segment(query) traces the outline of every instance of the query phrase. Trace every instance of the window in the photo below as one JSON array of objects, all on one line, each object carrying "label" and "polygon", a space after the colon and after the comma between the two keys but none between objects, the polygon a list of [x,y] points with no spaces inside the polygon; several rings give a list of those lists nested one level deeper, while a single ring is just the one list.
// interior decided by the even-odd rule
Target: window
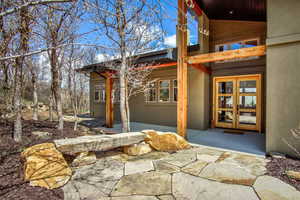
[{"label": "window", "polygon": [[177,102],[178,93],[177,84],[177,80],[173,80],[173,101],[176,102]]},{"label": "window", "polygon": [[99,85],[95,85],[94,88],[94,101],[97,102],[105,102],[105,88],[104,84],[97,84]]},{"label": "window", "polygon": [[99,102],[100,100],[100,91],[95,91],[94,96],[94,100],[95,102]]},{"label": "window", "polygon": [[[231,50],[235,50],[243,48],[247,48],[254,47],[259,45],[259,39],[251,39],[247,40],[235,42],[224,44],[220,44],[215,46],[216,53],[217,52],[219,52]],[[252,57],[246,58],[233,59],[236,60],[246,60],[259,58],[256,56]],[[234,60],[229,60],[225,61],[219,61],[216,63],[225,62],[231,62]]]},{"label": "window", "polygon": [[120,102],[120,90],[119,85],[114,84],[113,88],[114,86],[112,93],[112,98],[114,103]]},{"label": "window", "polygon": [[170,80],[163,80],[159,81],[159,102],[169,102],[170,100]]},{"label": "window", "polygon": [[246,48],[258,46],[258,39],[253,39],[249,40],[241,41],[231,43],[216,45],[216,51],[218,52],[230,50],[234,50],[244,48]]},{"label": "window", "polygon": [[157,83],[155,82],[154,82],[150,83],[150,84],[148,92],[146,99],[147,99],[147,102],[156,102],[157,100]]}]

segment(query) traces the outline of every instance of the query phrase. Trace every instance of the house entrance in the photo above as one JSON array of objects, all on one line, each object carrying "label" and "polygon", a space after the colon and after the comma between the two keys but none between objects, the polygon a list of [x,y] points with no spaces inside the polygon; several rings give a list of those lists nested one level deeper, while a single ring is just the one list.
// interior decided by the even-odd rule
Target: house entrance
[{"label": "house entrance", "polygon": [[261,132],[261,75],[245,75],[241,76],[237,76],[215,77],[214,79],[213,94],[214,92],[213,103],[213,122],[215,127],[253,130]]}]

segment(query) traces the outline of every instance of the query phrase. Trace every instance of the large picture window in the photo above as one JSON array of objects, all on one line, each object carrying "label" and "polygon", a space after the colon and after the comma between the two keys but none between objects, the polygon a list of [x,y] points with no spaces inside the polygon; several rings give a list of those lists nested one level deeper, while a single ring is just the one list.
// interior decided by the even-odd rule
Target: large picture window
[{"label": "large picture window", "polygon": [[163,80],[159,81],[159,102],[169,102],[170,100],[170,80]]}]

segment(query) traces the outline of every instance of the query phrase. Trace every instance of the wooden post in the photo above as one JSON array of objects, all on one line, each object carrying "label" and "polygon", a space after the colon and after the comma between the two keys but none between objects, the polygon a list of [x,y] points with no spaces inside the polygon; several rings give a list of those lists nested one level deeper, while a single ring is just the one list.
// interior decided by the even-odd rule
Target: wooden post
[{"label": "wooden post", "polygon": [[177,132],[180,136],[185,137],[186,137],[187,117],[188,100],[187,93],[187,86],[188,82],[187,77],[188,72],[187,68],[188,66],[186,61],[187,55],[187,20],[186,16],[187,12],[187,6],[185,2],[185,0],[178,0],[178,13],[177,36],[177,46],[178,50],[177,61],[177,76],[178,90],[177,113]]},{"label": "wooden post", "polygon": [[112,97],[113,85],[113,79],[111,75],[112,74],[108,74],[105,79],[105,83],[106,105],[106,127],[108,128],[112,128],[113,126],[113,101]]}]

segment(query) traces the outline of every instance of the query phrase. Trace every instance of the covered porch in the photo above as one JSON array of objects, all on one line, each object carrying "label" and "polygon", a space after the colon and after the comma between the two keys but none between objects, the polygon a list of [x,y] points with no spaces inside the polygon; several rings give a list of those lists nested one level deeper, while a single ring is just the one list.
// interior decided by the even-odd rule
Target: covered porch
[{"label": "covered porch", "polygon": [[[212,128],[213,129],[203,130],[187,129],[187,139],[191,144],[207,146],[224,149],[235,151],[242,152],[264,156],[265,154],[265,134],[261,134],[254,132],[244,131],[244,134],[224,133],[224,129]],[[120,122],[116,122],[113,128],[102,127],[103,124],[105,124],[105,119],[93,119],[83,120],[81,123],[84,125],[107,132],[112,133],[122,133],[122,126]],[[131,122],[131,131],[136,132],[148,129],[165,132],[176,132],[177,128],[170,126],[163,126],[154,124],[150,124],[137,122]]]}]

